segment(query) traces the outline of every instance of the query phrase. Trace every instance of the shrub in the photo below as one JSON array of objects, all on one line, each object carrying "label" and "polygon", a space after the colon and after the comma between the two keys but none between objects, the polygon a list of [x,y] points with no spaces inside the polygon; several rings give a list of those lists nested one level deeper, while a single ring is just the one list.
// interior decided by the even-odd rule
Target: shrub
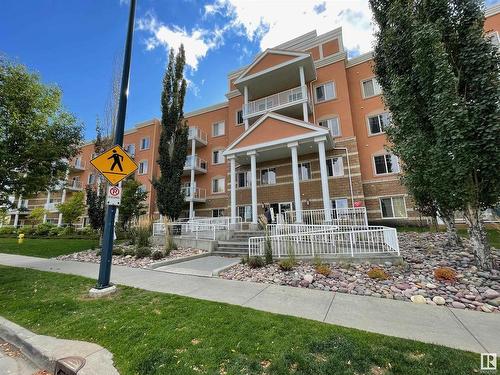
[{"label": "shrub", "polygon": [[130,230],[126,230],[118,226],[118,227],[115,228],[115,231],[117,240],[123,240],[130,239],[132,238]]},{"label": "shrub", "polygon": [[294,259],[290,258],[288,258],[281,260],[278,264],[279,268],[284,271],[290,271],[295,267],[296,263]]},{"label": "shrub", "polygon": [[316,272],[325,276],[327,276],[331,273],[331,269],[329,265],[327,264],[320,264],[315,267]]},{"label": "shrub", "polygon": [[22,226],[24,227],[20,227],[17,232],[19,234],[25,234],[26,236],[30,236],[35,234],[36,231],[36,227],[26,226]]},{"label": "shrub", "polygon": [[42,223],[37,226],[35,232],[36,235],[39,236],[47,236],[51,233],[50,232],[55,226],[54,224],[46,222],[47,223]]},{"label": "shrub", "polygon": [[152,252],[151,257],[154,260],[159,260],[165,257],[164,253],[160,250],[156,250]]},{"label": "shrub", "polygon": [[149,224],[145,225],[140,225],[134,228],[134,242],[137,248],[145,247],[149,247],[150,245],[151,228]]},{"label": "shrub", "polygon": [[58,226],[51,228],[49,231],[49,236],[59,236],[63,234],[64,230],[64,228],[62,227],[56,227]]},{"label": "shrub", "polygon": [[118,255],[119,256],[123,255],[123,248],[119,246],[113,246],[112,254],[114,255]]},{"label": "shrub", "polygon": [[265,263],[268,264],[272,264],[273,262],[272,248],[272,244],[271,239],[270,239],[268,230],[266,228],[265,245]]},{"label": "shrub", "polygon": [[151,249],[148,247],[138,247],[135,253],[136,258],[140,259],[141,258],[150,257],[151,255]]},{"label": "shrub", "polygon": [[241,259],[240,264],[244,265],[248,263],[249,258],[247,254],[245,257],[244,255]]},{"label": "shrub", "polygon": [[177,244],[174,241],[172,236],[168,236],[166,239],[166,242],[165,249],[168,256],[172,250],[177,250],[178,248]]},{"label": "shrub", "polygon": [[372,279],[374,279],[385,280],[389,278],[389,275],[383,269],[376,267],[374,267],[367,272],[367,275]]},{"label": "shrub", "polygon": [[132,248],[128,247],[123,250],[123,255],[126,256],[131,255],[129,256],[134,256],[136,255],[136,251]]},{"label": "shrub", "polygon": [[248,259],[248,266],[253,269],[263,267],[265,264],[264,260],[259,256],[255,256],[257,257],[252,257]]},{"label": "shrub", "polygon": [[444,281],[455,281],[457,273],[452,269],[448,267],[441,267],[434,270],[434,275],[437,280]]},{"label": "shrub", "polygon": [[99,248],[96,252],[96,256],[100,257],[102,252],[101,248],[100,250]]},{"label": "shrub", "polygon": [[13,226],[4,226],[0,227],[0,235],[4,235],[15,234],[17,233],[16,228]]},{"label": "shrub", "polygon": [[90,236],[92,237],[96,235],[97,233],[98,232],[89,226],[87,226],[81,229],[77,230],[77,234],[84,236]]}]

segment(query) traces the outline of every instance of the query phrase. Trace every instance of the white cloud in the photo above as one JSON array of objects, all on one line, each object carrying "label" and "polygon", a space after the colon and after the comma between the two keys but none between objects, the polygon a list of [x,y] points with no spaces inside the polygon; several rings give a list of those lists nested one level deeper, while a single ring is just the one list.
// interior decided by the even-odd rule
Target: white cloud
[{"label": "white cloud", "polygon": [[145,39],[146,49],[151,50],[160,46],[164,47],[167,51],[171,48],[177,50],[182,43],[185,49],[186,57],[186,64],[193,70],[197,69],[199,61],[205,57],[210,49],[218,48],[223,42],[223,34],[227,29],[215,27],[212,31],[200,28],[195,28],[189,31],[176,25],[169,26],[162,23],[149,11],[144,17],[139,19],[137,23],[137,29],[143,31],[147,32],[151,35]]},{"label": "white cloud", "polygon": [[191,80],[185,77],[185,78],[187,85],[187,89],[191,91],[195,97],[199,97],[200,95],[200,89],[198,85],[197,85]]},{"label": "white cloud", "polygon": [[249,40],[260,39],[260,46],[262,50],[275,46],[312,30],[317,30],[320,35],[342,25],[343,33],[343,41],[346,48],[350,51],[366,52],[372,49],[373,35],[373,26],[371,22],[371,13],[367,0],[241,0],[217,0],[212,4],[205,7],[205,15],[213,14],[217,12],[223,14],[222,8],[231,16],[233,26],[239,27]]}]

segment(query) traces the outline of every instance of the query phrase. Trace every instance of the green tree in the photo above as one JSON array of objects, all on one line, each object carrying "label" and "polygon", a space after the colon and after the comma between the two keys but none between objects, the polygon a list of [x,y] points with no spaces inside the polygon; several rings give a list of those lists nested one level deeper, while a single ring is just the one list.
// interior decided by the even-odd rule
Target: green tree
[{"label": "green tree", "polygon": [[159,158],[158,162],[161,174],[159,179],[153,179],[153,185],[157,193],[157,204],[159,212],[170,220],[176,220],[179,216],[185,203],[184,196],[181,192],[181,178],[187,154],[187,142],[188,130],[183,115],[184,98],[186,93],[186,82],[184,78],[185,54],[182,44],[176,57],[173,50],[170,51],[168,66],[163,81],[163,88],[161,100],[162,117],[161,122],[162,127],[159,146]]},{"label": "green tree", "polygon": [[141,184],[137,181],[133,179],[127,179],[123,184],[123,189],[121,201],[119,208],[119,222],[123,229],[127,227],[132,219],[138,219],[142,215],[147,214],[146,206],[144,202],[147,198],[149,192],[141,190]]},{"label": "green tree", "polygon": [[20,196],[31,196],[55,186],[60,179],[64,179],[67,168],[67,160],[78,154],[78,150],[82,137],[82,127],[77,125],[75,117],[64,110],[61,104],[61,91],[56,87],[43,84],[38,75],[27,70],[24,65],[11,63],[5,58],[0,57],[0,204],[9,204],[8,199],[9,195]]},{"label": "green tree", "polygon": [[455,211],[464,211],[477,263],[481,268],[490,269],[492,265],[489,247],[480,217],[481,210],[492,206],[499,200],[500,178],[500,154],[497,147],[500,143],[499,112],[499,59],[495,50],[484,37],[483,28],[484,16],[479,2],[474,0],[458,1],[432,0],[420,2],[369,0],[379,29],[375,51],[375,72],[384,92],[384,99],[392,114],[393,125],[388,131],[392,151],[403,159],[404,176],[403,181],[415,198],[418,206],[424,209],[436,209],[449,227],[453,226],[452,218]]},{"label": "green tree", "polygon": [[65,202],[57,205],[59,212],[62,213],[63,221],[65,223],[72,227],[74,223],[78,218],[84,214],[86,206],[84,201],[85,197],[83,192],[76,192],[72,197]]},{"label": "green tree", "polygon": [[89,223],[92,228],[99,231],[102,231],[104,227],[105,209],[106,199],[105,190],[103,186],[104,185],[96,186],[87,185],[86,190],[86,194],[87,212],[89,219]]},{"label": "green tree", "polygon": [[41,223],[42,223],[44,215],[45,215],[47,211],[42,207],[36,207],[29,213],[28,218],[31,222],[32,224],[37,225]]}]

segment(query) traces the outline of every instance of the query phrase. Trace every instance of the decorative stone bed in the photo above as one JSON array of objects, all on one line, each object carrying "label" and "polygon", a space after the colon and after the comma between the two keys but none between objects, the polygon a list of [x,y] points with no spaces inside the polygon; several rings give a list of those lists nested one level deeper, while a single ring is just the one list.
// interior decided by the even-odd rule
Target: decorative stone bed
[{"label": "decorative stone bed", "polygon": [[[446,234],[442,233],[420,233],[409,232],[398,234],[401,254],[404,261],[397,264],[382,261],[378,264],[363,263],[359,264],[349,264],[338,262],[329,262],[331,272],[326,276],[316,272],[315,266],[310,263],[299,261],[292,271],[282,271],[276,263],[260,268],[251,269],[248,265],[239,264],[223,272],[219,276],[225,279],[250,281],[354,294],[436,305],[444,305],[456,308],[500,313],[500,271],[482,272],[474,264],[474,259],[468,239],[463,241],[463,248],[445,249]],[[456,271],[455,281],[440,281],[435,278],[434,271],[441,267],[448,267]],[[384,280],[370,278],[367,274],[372,268],[380,268],[386,272],[388,279]],[[494,264],[499,265],[500,255],[498,250],[492,249]]]},{"label": "decorative stone bed", "polygon": [[[193,248],[182,248],[180,247],[176,250],[172,250],[169,255],[162,258],[154,260],[150,257],[138,258],[132,255],[113,255],[112,260],[112,265],[119,265],[137,268],[142,268],[149,267],[158,262],[162,262],[175,259],[183,258],[206,253],[206,251]],[[67,260],[83,262],[99,263],[101,258],[97,250],[87,250],[85,251],[59,256],[55,259],[62,260]],[[134,247],[130,245],[118,245],[126,251],[133,252]],[[151,249],[153,253],[159,250],[163,251],[163,246],[153,246]]]}]

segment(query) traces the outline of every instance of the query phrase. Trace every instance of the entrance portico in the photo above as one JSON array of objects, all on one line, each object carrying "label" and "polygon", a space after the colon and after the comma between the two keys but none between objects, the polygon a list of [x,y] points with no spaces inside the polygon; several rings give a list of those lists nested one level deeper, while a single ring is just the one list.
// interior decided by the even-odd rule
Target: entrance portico
[{"label": "entrance portico", "polygon": [[235,218],[237,209],[236,188],[237,181],[236,176],[236,165],[250,165],[251,202],[252,212],[252,224],[257,225],[258,200],[257,195],[257,163],[282,159],[291,158],[293,186],[293,200],[295,207],[297,224],[302,222],[302,198],[300,186],[301,177],[299,173],[299,156],[317,152],[319,156],[321,177],[321,182],[325,221],[331,222],[331,208],[328,184],[328,177],[326,163],[326,151],[334,146],[329,130],[307,122],[271,112],[263,116],[228,147],[224,154],[230,162],[230,192],[231,216]]}]

